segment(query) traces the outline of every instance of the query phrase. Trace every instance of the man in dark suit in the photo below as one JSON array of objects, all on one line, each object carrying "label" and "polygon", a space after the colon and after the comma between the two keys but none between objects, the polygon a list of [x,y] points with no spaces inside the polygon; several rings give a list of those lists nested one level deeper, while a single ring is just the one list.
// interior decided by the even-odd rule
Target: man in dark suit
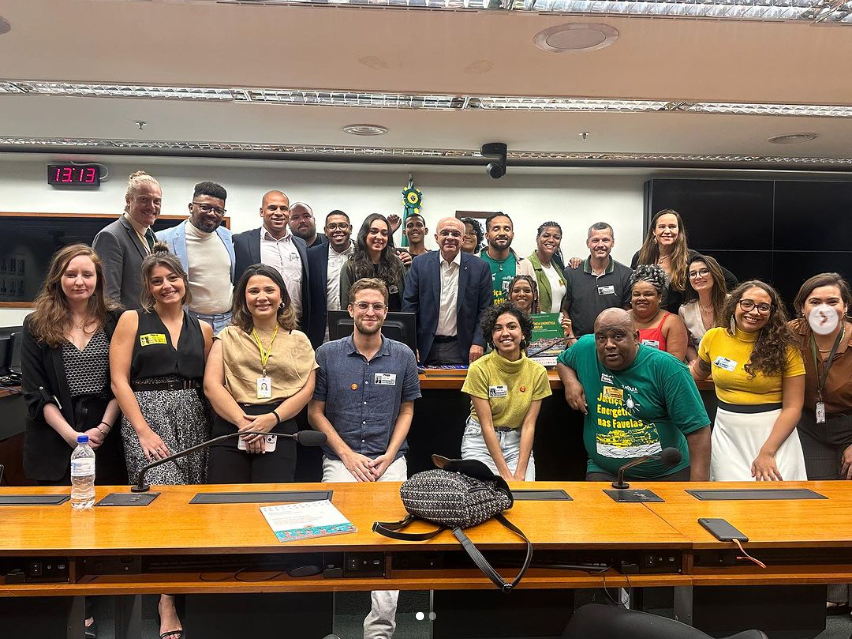
[{"label": "man in dark suit", "polygon": [[260,213],[263,223],[262,227],[234,235],[233,239],[235,256],[235,283],[239,281],[244,271],[253,264],[262,263],[276,268],[282,276],[301,327],[305,328],[310,315],[309,276],[306,243],[300,238],[293,235],[289,228],[289,199],[283,192],[274,190],[264,194]]},{"label": "man in dark suit", "polygon": [[307,324],[307,334],[315,349],[328,340],[327,317],[328,311],[345,309],[349,300],[340,300],[340,275],[342,267],[351,255],[354,249],[351,237],[352,227],[348,215],[341,210],[334,210],[326,216],[324,232],[329,242],[308,249],[308,269],[311,275],[310,282],[310,302],[311,314]]},{"label": "man in dark suit", "polygon": [[155,240],[151,227],[160,214],[162,199],[161,187],[153,177],[141,172],[132,176],[126,197],[125,214],[98,232],[91,245],[102,261],[105,281],[105,295],[128,309],[140,309],[142,288],[141,271],[142,260],[152,251]]},{"label": "man in dark suit", "polygon": [[455,218],[449,217],[439,220],[435,237],[439,250],[415,257],[406,282],[402,311],[417,313],[417,342],[420,360],[424,365],[469,364],[482,356],[486,342],[479,326],[481,313],[494,302],[489,266],[479,258],[459,251],[465,230],[463,223]]}]

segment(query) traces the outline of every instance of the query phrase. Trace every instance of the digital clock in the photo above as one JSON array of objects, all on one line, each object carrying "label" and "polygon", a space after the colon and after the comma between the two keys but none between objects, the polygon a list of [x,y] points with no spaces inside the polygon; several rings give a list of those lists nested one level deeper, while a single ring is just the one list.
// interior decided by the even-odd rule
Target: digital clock
[{"label": "digital clock", "polygon": [[101,165],[95,164],[88,165],[68,164],[54,164],[47,167],[48,184],[55,186],[67,186],[89,188],[97,188],[100,186],[101,174]]}]

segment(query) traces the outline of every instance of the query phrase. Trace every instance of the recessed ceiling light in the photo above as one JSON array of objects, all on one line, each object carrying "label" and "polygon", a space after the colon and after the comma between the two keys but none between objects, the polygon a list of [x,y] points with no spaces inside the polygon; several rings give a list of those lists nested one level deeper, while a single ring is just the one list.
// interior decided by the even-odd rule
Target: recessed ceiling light
[{"label": "recessed ceiling light", "polygon": [[768,139],[768,142],[775,144],[797,144],[811,141],[817,138],[819,134],[813,133],[797,133],[795,134],[791,134],[775,136]]},{"label": "recessed ceiling light", "polygon": [[355,124],[351,125],[343,126],[343,131],[352,135],[365,136],[378,136],[386,134],[388,132],[388,128],[379,125],[367,124]]},{"label": "recessed ceiling light", "polygon": [[486,60],[478,60],[467,65],[463,70],[464,73],[469,74],[483,74],[492,70],[493,66],[493,62]]},{"label": "recessed ceiling light", "polygon": [[619,34],[616,29],[606,24],[582,23],[570,23],[547,28],[534,36],[534,44],[543,51],[558,53],[570,51],[590,51],[607,47],[615,42]]},{"label": "recessed ceiling light", "polygon": [[7,33],[11,30],[11,24],[0,15],[0,35]]},{"label": "recessed ceiling light", "polygon": [[381,58],[376,56],[366,56],[358,59],[358,62],[363,65],[375,70],[386,69],[390,67],[387,62]]}]

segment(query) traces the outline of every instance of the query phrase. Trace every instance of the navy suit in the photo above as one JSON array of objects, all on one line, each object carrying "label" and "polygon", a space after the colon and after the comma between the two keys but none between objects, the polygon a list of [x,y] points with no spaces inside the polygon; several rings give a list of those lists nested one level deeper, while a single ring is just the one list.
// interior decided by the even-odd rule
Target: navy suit
[{"label": "navy suit", "polygon": [[[260,228],[233,235],[233,241],[235,258],[234,279],[235,287],[247,268],[252,265],[261,263],[261,248],[260,241],[262,228]],[[302,318],[300,324],[302,328],[307,326],[311,316],[309,286],[309,270],[307,256],[307,247],[305,241],[293,235],[293,241],[301,260],[302,268],[301,294],[302,302]]]},{"label": "navy suit", "polygon": [[322,243],[309,248],[307,252],[308,269],[311,274],[311,278],[309,287],[311,314],[305,325],[307,336],[316,350],[323,342],[327,320],[327,288],[329,243]]},{"label": "navy suit", "polygon": [[[406,282],[402,310],[406,312],[415,312],[417,320],[417,344],[421,362],[426,361],[431,350],[438,325],[441,292],[440,251],[433,251],[416,257],[413,261]],[[457,312],[457,332],[459,353],[466,362],[471,345],[486,346],[479,323],[483,311],[494,303],[490,267],[478,257],[462,252],[458,283]]]}]

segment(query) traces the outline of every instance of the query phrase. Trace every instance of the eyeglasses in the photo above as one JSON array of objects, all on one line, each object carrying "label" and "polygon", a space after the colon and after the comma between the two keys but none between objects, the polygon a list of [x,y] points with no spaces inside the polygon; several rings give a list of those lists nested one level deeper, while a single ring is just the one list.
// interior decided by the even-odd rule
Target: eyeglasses
[{"label": "eyeglasses", "polygon": [[192,205],[196,206],[204,213],[214,212],[217,216],[222,216],[226,213],[226,209],[208,204],[204,203],[192,202]]},{"label": "eyeglasses", "polygon": [[705,277],[710,274],[710,270],[706,268],[693,272],[689,272],[689,279],[695,279],[701,277]]},{"label": "eyeglasses", "polygon": [[351,226],[347,223],[331,223],[327,224],[328,231],[343,230],[348,230]]},{"label": "eyeglasses", "polygon": [[756,308],[761,315],[766,315],[770,313],[773,307],[771,304],[763,303],[756,304],[752,299],[742,299],[737,303],[744,312],[749,312]]},{"label": "eyeglasses", "polygon": [[354,304],[354,307],[361,311],[366,311],[371,308],[374,312],[379,313],[383,311],[388,307],[383,303],[375,303],[371,304],[366,302],[358,302]]}]

